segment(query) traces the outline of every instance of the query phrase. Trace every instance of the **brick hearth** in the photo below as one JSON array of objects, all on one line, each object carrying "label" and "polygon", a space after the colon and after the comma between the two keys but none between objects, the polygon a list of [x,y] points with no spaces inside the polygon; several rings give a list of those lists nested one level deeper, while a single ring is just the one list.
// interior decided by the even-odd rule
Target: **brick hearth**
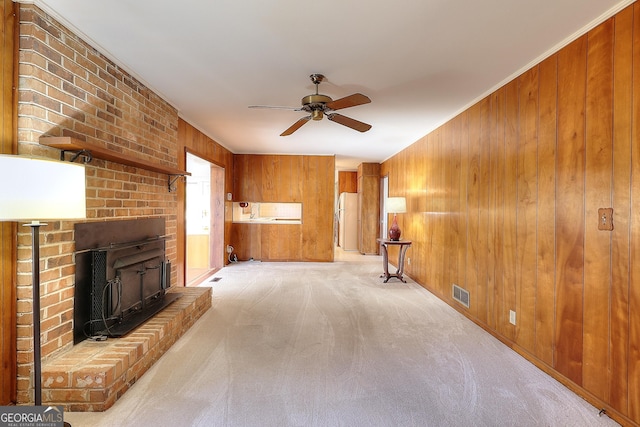
[{"label": "brick hearth", "polygon": [[184,288],[180,286],[169,291],[182,293],[182,297],[125,337],[111,339],[101,342],[86,340],[76,345],[67,352],[43,364],[42,373],[43,404],[63,406],[66,411],[104,411],[110,407],[178,340],[211,306],[211,287]]}]

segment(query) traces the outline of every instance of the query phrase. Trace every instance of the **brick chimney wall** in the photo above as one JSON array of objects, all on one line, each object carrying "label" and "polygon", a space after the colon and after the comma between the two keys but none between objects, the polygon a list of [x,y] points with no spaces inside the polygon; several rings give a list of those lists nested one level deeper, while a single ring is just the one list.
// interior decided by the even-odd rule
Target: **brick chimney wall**
[{"label": "brick chimney wall", "polygon": [[[20,18],[18,133],[19,154],[59,159],[60,151],[39,144],[40,136],[70,136],[97,144],[114,151],[166,166],[178,167],[178,111],[125,71],[34,5],[22,4]],[[87,167],[87,221],[142,218],[147,217],[164,217],[169,237],[166,247],[168,259],[176,265],[177,197],[175,192],[169,192],[167,175],[102,160],[94,159]],[[53,358],[73,346],[74,246],[74,222],[52,221],[41,229],[41,306],[42,354],[44,358]],[[18,328],[18,403],[33,402],[31,375],[33,361],[30,227],[19,227],[18,244],[17,320]],[[171,278],[171,284],[177,283],[175,270]]]}]

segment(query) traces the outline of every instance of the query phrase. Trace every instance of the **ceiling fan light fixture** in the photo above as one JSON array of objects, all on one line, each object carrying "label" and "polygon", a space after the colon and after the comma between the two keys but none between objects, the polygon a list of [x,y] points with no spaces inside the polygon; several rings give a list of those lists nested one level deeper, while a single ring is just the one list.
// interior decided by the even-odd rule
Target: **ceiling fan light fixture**
[{"label": "ceiling fan light fixture", "polygon": [[312,119],[315,121],[322,120],[323,116],[323,114],[322,110],[314,110],[310,113],[312,114]]}]

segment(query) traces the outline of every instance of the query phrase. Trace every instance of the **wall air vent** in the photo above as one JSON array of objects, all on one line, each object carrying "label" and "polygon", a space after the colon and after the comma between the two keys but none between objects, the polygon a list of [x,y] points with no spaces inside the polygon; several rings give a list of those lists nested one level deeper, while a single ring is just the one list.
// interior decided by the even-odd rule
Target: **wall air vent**
[{"label": "wall air vent", "polygon": [[452,287],[453,299],[457,301],[466,307],[469,308],[470,304],[470,296],[468,291],[453,283]]}]

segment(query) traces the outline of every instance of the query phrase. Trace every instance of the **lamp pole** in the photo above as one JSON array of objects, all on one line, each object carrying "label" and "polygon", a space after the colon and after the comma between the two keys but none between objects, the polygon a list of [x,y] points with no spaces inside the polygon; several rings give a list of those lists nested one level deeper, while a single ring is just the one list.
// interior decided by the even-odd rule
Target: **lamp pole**
[{"label": "lamp pole", "polygon": [[33,353],[34,397],[36,406],[42,405],[42,388],[41,383],[42,379],[41,352],[40,321],[40,267],[39,262],[40,258],[39,251],[39,227],[46,224],[37,221],[33,221],[25,226],[31,227],[32,233],[32,292],[33,340]]}]

